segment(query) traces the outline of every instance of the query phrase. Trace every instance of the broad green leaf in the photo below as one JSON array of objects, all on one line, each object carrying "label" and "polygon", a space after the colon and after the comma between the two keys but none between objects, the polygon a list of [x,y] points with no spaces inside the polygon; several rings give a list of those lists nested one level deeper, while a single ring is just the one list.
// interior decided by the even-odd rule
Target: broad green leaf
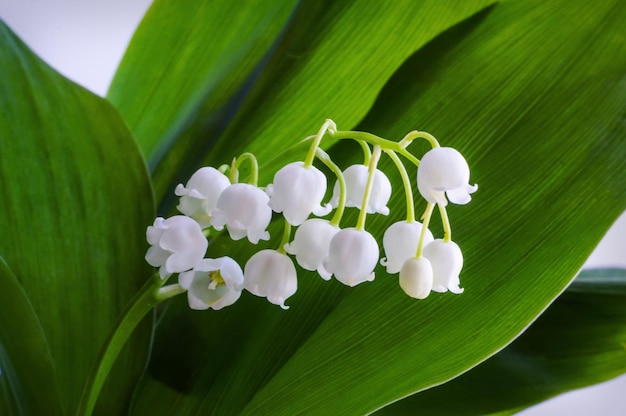
[{"label": "broad green leaf", "polygon": [[[0,23],[0,170],[0,188],[3,204],[0,214],[0,253],[16,276],[30,301],[48,342],[63,408],[69,415],[74,412],[85,381],[114,322],[125,305],[152,272],[143,259],[146,250],[145,229],[154,213],[150,184],[145,164],[134,141],[122,120],[108,103],[62,77],[37,58],[5,25]],[[146,359],[151,325],[146,321],[121,358],[100,403],[100,414],[120,414],[128,402],[129,396]]]},{"label": "broad green leaf", "polygon": [[[495,354],[527,327],[568,284],[608,227],[626,207],[626,149],[623,145],[626,134],[621,123],[626,105],[623,83],[625,51],[621,29],[625,11],[618,0],[589,6],[585,1],[548,1],[504,2],[443,34],[409,58],[384,87],[359,129],[397,140],[415,128],[432,132],[444,145],[456,147],[464,153],[472,168],[472,180],[481,186],[470,205],[448,207],[455,238],[465,254],[465,267],[461,276],[464,295],[433,294],[425,301],[410,300],[398,287],[397,276],[388,276],[379,267],[376,281],[348,289],[334,281],[326,283],[311,273],[299,273],[299,291],[288,303],[292,307],[287,313],[247,294],[235,305],[221,312],[190,312],[183,298],[172,302],[158,329],[151,364],[136,398],[134,413],[294,414],[365,414],[405,396],[448,381]],[[288,157],[280,153],[319,128],[321,118],[312,129],[299,119],[301,113],[269,100],[261,111],[290,121],[274,125],[271,133],[285,141],[283,148],[263,135],[268,123],[258,123],[259,133],[251,144],[264,167],[262,186]],[[371,217],[366,228],[380,238],[386,227],[404,216],[404,197],[398,185],[390,203],[390,218]],[[210,256],[228,254],[242,262],[260,248],[218,237],[209,247]],[[341,146],[331,149],[337,162],[343,166],[360,161],[357,147]],[[334,116],[331,96],[325,116],[336,119],[340,129],[350,129],[350,123]],[[281,227],[270,228],[273,239],[266,245],[277,247]],[[380,167],[400,184],[387,158]],[[274,94],[280,98],[287,86],[278,84]],[[337,61],[338,74],[349,61]],[[353,225],[354,215],[349,215],[342,224]],[[419,154],[425,147],[411,146]],[[432,227],[440,237],[441,227]],[[354,33],[354,27],[340,27]],[[372,58],[386,58],[372,52]]]},{"label": "broad green leaf", "polygon": [[30,302],[19,283],[2,258],[0,258],[0,302],[3,312],[3,318],[0,322],[0,382],[2,386],[0,401],[5,403],[0,408],[0,414],[26,415],[31,414],[63,415],[52,361],[45,336]]},{"label": "broad green leaf", "polygon": [[443,31],[493,3],[489,0],[457,1],[426,0],[422,1],[404,0],[384,3],[365,0],[337,1],[303,1],[276,52],[252,89],[244,104],[208,156],[206,164],[221,164],[246,151],[252,152],[262,161],[278,155],[283,158],[283,150],[310,134],[315,134],[325,119],[330,117],[344,129],[352,128],[364,117],[388,79],[409,56]]},{"label": "broad green leaf", "polygon": [[180,2],[173,0],[156,0],[140,24],[118,69],[108,93],[108,97],[128,123],[148,161],[151,171],[157,174],[156,182],[158,202],[165,190],[158,181],[161,170],[167,171],[167,184],[172,180],[182,181],[184,177],[171,173],[182,169],[186,177],[191,176],[190,166],[181,163],[181,159],[193,158],[212,142],[208,134],[216,129],[221,129],[237,99],[248,87],[244,82],[264,65],[264,57],[281,31],[296,4],[297,0],[266,1],[262,0],[228,1],[197,1],[181,7]]},{"label": "broad green leaf", "polygon": [[[126,119],[142,145],[154,175],[155,189],[158,203],[169,197],[164,209],[172,206],[171,191],[176,184],[186,180],[201,163],[229,163],[232,158],[249,147],[261,156],[275,154],[275,147],[301,139],[302,131],[314,131],[328,114],[352,126],[364,116],[384,83],[408,56],[440,32],[494,1],[490,0],[455,1],[401,1],[382,5],[365,0],[333,1],[301,1],[290,17],[295,1],[240,1],[202,2],[196,7],[181,8],[177,2],[156,1],[141,25],[113,82],[109,97]],[[384,54],[384,59],[370,60],[374,53]],[[212,150],[217,140],[221,143],[216,150]],[[235,122],[228,123],[236,113]]]},{"label": "broad green leaf", "polygon": [[463,375],[445,384],[414,395],[381,409],[377,414],[385,415],[446,414],[480,415],[502,412],[512,413],[566,391],[605,381],[626,371],[626,290],[626,269],[597,269],[584,271],[560,297],[518,338],[503,350]]}]

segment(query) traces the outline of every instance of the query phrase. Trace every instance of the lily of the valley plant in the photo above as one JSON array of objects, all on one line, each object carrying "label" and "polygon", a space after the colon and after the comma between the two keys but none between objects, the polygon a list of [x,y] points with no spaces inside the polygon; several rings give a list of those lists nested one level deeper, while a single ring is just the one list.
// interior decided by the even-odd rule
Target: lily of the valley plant
[{"label": "lily of the valley plant", "polygon": [[[274,182],[263,189],[257,186],[258,164],[253,154],[246,153],[219,169],[204,167],[195,172],[185,186],[179,184],[175,191],[181,198],[177,209],[183,214],[164,219],[160,217],[147,230],[147,238],[151,246],[146,255],[147,262],[158,269],[164,284],[171,274],[179,273],[179,283],[162,288],[162,292],[174,295],[187,290],[191,309],[220,309],[235,302],[244,289],[286,309],[285,301],[295,293],[298,285],[296,268],[287,253],[295,256],[297,263],[304,269],[318,272],[323,279],[334,278],[350,287],[375,279],[374,269],[379,261],[378,241],[365,229],[367,213],[389,215],[387,206],[392,190],[392,183],[377,166],[382,152],[390,157],[401,176],[406,198],[406,218],[391,225],[385,233],[383,241],[386,258],[380,260],[390,274],[399,273],[399,285],[409,297],[424,299],[433,291],[460,294],[459,277],[463,264],[462,251],[451,239],[451,229],[446,209],[447,203],[466,204],[478,186],[469,184],[470,169],[462,155],[453,148],[441,147],[433,136],[424,132],[411,132],[397,143],[363,132],[339,131],[333,121],[327,120],[315,137],[304,161],[293,162],[279,169],[274,176]],[[243,271],[232,258],[202,259],[209,243],[202,236],[211,234],[211,228],[222,230],[225,226],[233,241],[247,237],[252,245],[271,238],[267,230],[273,211],[284,217],[284,232],[276,250],[261,249],[247,261]],[[364,163],[349,166],[343,172],[319,146],[326,135],[338,138],[351,138],[360,143],[364,153]],[[397,153],[402,154],[417,170],[416,182],[421,195],[427,200],[421,223],[415,219],[412,183],[405,167]],[[316,158],[337,176],[332,203],[323,204],[328,179],[313,163]],[[407,147],[416,138],[426,139],[432,147],[421,161],[408,152]],[[444,238],[435,240],[428,228],[435,205],[439,208],[444,230]],[[340,224],[346,206],[361,209],[355,225],[341,229]],[[250,161],[251,170],[249,183],[239,183],[239,166],[244,161]],[[308,217],[312,214],[326,216],[332,206],[337,209],[331,220]],[[298,227],[292,242],[291,227]]]},{"label": "lily of the valley plant", "polygon": [[231,0],[155,0],[136,32],[105,96],[99,97],[61,76],[35,55],[4,23],[0,28],[0,415],[365,415],[465,415],[510,414],[562,392],[626,374],[626,271],[613,269],[579,272],[590,253],[626,206],[626,112],[624,26],[626,11],[622,0],[466,0],[375,1]]}]

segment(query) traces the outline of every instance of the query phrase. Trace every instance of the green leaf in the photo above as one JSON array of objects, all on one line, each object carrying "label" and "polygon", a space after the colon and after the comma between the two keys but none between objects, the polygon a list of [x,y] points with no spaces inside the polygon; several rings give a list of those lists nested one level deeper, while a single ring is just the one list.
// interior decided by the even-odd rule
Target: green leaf
[{"label": "green leaf", "polygon": [[[172,302],[158,329],[150,368],[136,398],[134,413],[294,414],[365,414],[405,396],[448,381],[488,358],[521,333],[569,283],[608,227],[626,207],[626,148],[622,145],[626,135],[622,123],[626,100],[623,84],[624,44],[620,33],[625,11],[618,0],[596,4],[560,0],[505,2],[444,33],[408,59],[381,90],[371,110],[358,128],[395,140],[416,128],[432,132],[444,145],[459,148],[472,166],[472,180],[481,186],[470,205],[448,207],[456,240],[466,256],[461,281],[466,291],[462,296],[433,294],[425,301],[410,300],[398,287],[396,276],[388,276],[379,267],[376,281],[348,289],[335,282],[325,282],[310,273],[299,273],[299,291],[288,303],[292,307],[287,313],[248,295],[226,311],[198,313],[190,311],[182,298]],[[302,109],[284,108],[281,103],[293,95],[287,85],[277,84],[258,111],[269,115],[271,121],[254,123],[259,128],[250,145],[266,168],[261,177],[262,186],[286,159],[293,143],[316,131],[322,121],[300,120]],[[242,262],[260,248],[218,237],[209,247],[211,257],[227,254]],[[404,216],[404,195],[397,189],[389,204],[392,214],[389,218],[369,218],[367,228],[379,239],[386,227]],[[357,147],[344,145],[333,148],[334,159],[343,166],[362,161]],[[242,146],[251,131],[233,124],[242,141],[232,140],[210,157],[227,161],[225,150]],[[326,117],[337,119],[340,129],[350,128],[350,121],[335,116],[335,96],[328,93]],[[369,34],[359,26],[340,26],[347,38]],[[270,247],[278,247],[280,228],[272,227]],[[399,184],[388,159],[380,166]],[[312,88],[319,73],[315,71],[301,89]],[[341,75],[348,60],[336,62],[335,72]],[[387,55],[371,53],[371,62],[382,62]],[[349,215],[342,224],[354,226],[354,215]],[[410,147],[418,154],[426,148],[417,144]],[[315,89],[320,96],[329,90]],[[441,227],[432,228],[440,237]]]},{"label": "green leaf", "polygon": [[[275,149],[301,138],[301,131],[314,131],[329,113],[345,125],[354,126],[365,114],[385,82],[408,56],[443,30],[490,4],[494,0],[478,0],[459,2],[421,1],[405,0],[383,5],[364,0],[336,1],[301,1],[287,22],[294,1],[270,2],[255,0],[234,6],[231,2],[210,2],[195,8],[180,8],[177,2],[156,1],[138,31],[112,85],[109,96],[125,118],[140,141],[153,171],[157,202],[169,197],[174,186],[189,177],[199,164],[223,164],[248,148],[262,157],[275,155]],[[371,56],[376,52],[385,55],[373,65]],[[360,28],[356,37],[354,28]],[[285,32],[276,38],[282,28]]]},{"label": "green leaf", "polygon": [[[59,415],[63,414],[52,361],[45,336],[30,302],[16,278],[1,257],[0,260],[0,301],[4,316],[12,318],[0,320],[0,382],[2,386],[2,400],[6,406],[0,406],[0,414],[24,415],[34,414]],[[40,386],[47,386],[43,390]]]},{"label": "green leaf", "polygon": [[213,165],[223,163],[245,151],[252,152],[263,162],[285,163],[285,158],[295,157],[289,148],[303,138],[303,134],[315,134],[326,117],[330,117],[344,129],[352,128],[364,117],[388,79],[409,56],[443,31],[493,3],[491,0],[455,1],[419,1],[405,0],[382,4],[364,0],[341,1],[303,1],[276,52],[252,89],[244,104],[203,163]]},{"label": "green leaf", "polygon": [[183,7],[176,0],[156,0],[140,24],[118,69],[107,96],[126,120],[138,141],[148,161],[151,171],[159,174],[162,169],[167,172],[167,181],[163,186],[156,176],[157,201],[161,200],[164,189],[172,179],[172,170],[184,169],[186,177],[192,174],[179,159],[191,157],[211,143],[207,134],[229,118],[229,108],[236,95],[247,88],[244,84],[247,78],[252,76],[256,68],[263,66],[263,58],[281,31],[297,0],[266,1],[262,0],[194,2]]},{"label": "green leaf", "polygon": [[413,415],[417,412],[424,413],[479,415],[508,411],[509,414],[564,392],[604,381],[626,372],[626,285],[626,269],[596,269],[584,271],[560,297],[518,338],[503,350],[463,375],[445,384],[414,395],[381,409],[377,414],[384,415]]},{"label": "green leaf", "polygon": [[[143,258],[146,249],[145,228],[153,218],[152,194],[145,164],[127,128],[110,104],[62,77],[37,58],[5,25],[0,23],[0,189],[3,205],[0,215],[0,252],[21,284],[41,324],[53,362],[63,409],[69,414],[74,412],[84,383],[112,326],[122,309],[151,273]],[[147,354],[151,326],[147,320],[128,347],[102,396],[100,414],[120,414],[128,402],[132,388],[143,367]],[[15,316],[18,322],[28,317]]]}]

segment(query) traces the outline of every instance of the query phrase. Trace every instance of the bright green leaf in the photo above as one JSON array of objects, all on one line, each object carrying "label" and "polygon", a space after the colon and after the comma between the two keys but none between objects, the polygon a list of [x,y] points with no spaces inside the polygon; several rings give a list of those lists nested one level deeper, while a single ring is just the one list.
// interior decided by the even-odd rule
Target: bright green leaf
[{"label": "bright green leaf", "polygon": [[507,411],[511,413],[566,391],[605,381],[626,371],[626,269],[598,269],[584,271],[560,297],[518,338],[503,350],[463,375],[445,384],[414,395],[381,409],[377,414],[386,415],[444,414],[481,415]]},{"label": "bright green leaf", "polygon": [[[0,176],[0,188],[3,204],[0,214],[0,252],[21,284],[38,318],[48,343],[53,362],[63,408],[69,414],[73,413],[85,382],[106,337],[124,306],[151,273],[143,258],[146,249],[145,230],[153,216],[152,194],[145,164],[129,131],[110,104],[62,77],[37,58],[5,25],[0,23]],[[146,357],[151,327],[147,321],[129,345],[102,398],[100,411],[104,414],[120,414],[127,404]]]},{"label": "bright green leaf", "polygon": [[284,163],[284,151],[307,135],[315,134],[325,119],[330,117],[343,129],[352,128],[364,117],[388,79],[408,57],[440,33],[491,4],[492,0],[452,1],[429,0],[425,1],[406,0],[391,2],[373,2],[368,0],[336,1],[303,1],[276,52],[252,89],[244,104],[207,159],[210,165],[224,163],[245,151],[253,152],[263,162],[275,157]]},{"label": "bright green leaf", "polygon": [[[244,83],[263,63],[264,56],[280,33],[297,0],[266,1],[262,0],[228,1],[198,1],[181,6],[180,1],[156,0],[141,23],[116,74],[107,96],[126,120],[138,141],[148,161],[151,171],[156,174],[155,183],[159,202],[171,180],[181,180],[179,170],[188,177],[192,173],[190,165],[181,163],[181,159],[198,157],[210,143],[209,133],[216,129],[221,129],[238,94],[247,89]],[[165,183],[161,183],[161,171],[165,171]]]},{"label": "bright green leaf", "polygon": [[[45,336],[28,298],[17,280],[2,258],[0,258],[0,301],[5,319],[0,322],[0,383],[2,383],[2,396],[5,406],[0,406],[0,414],[18,414],[22,415],[33,414],[59,415],[63,414],[52,361]],[[40,388],[45,385],[45,389]]]},{"label": "bright green leaf", "polygon": [[[600,5],[560,0],[504,2],[443,34],[409,58],[384,87],[360,128],[396,140],[415,128],[433,132],[443,145],[456,147],[466,155],[480,188],[470,205],[449,207],[455,241],[462,247],[466,264],[460,280],[466,291],[462,296],[432,294],[425,302],[408,299],[398,287],[396,276],[387,276],[379,268],[376,281],[349,290],[335,281],[325,282],[310,273],[299,273],[299,292],[287,302],[292,306],[287,313],[247,294],[229,310],[204,313],[189,312],[184,299],[174,300],[159,326],[150,368],[136,398],[134,413],[294,414],[364,414],[405,396],[447,381],[481,362],[506,345],[534,320],[571,280],[614,219],[626,208],[626,149],[622,145],[626,135],[621,123],[626,105],[623,84],[625,46],[620,32],[625,11],[617,0]],[[268,160],[285,162],[284,150],[302,138],[316,132],[324,117],[335,118],[342,130],[351,126],[334,113],[335,96],[327,98],[328,111],[316,122],[299,118],[304,111],[281,107],[290,96],[289,85],[277,84],[259,113],[271,114],[271,122],[257,122],[258,134],[233,124],[241,143],[232,139],[220,150],[239,148],[247,139],[265,167],[264,181],[272,176]],[[227,253],[242,262],[260,248],[218,237],[208,249],[213,257]],[[392,218],[369,218],[367,228],[380,238],[386,226],[404,215],[404,196],[397,189],[391,201]],[[357,147],[339,146],[331,150],[342,166],[361,161]],[[273,226],[270,247],[276,247],[281,229]],[[314,85],[316,73],[301,87],[304,91]],[[349,67],[351,61],[338,61],[335,71],[341,75],[342,63]],[[382,168],[392,173],[391,164],[385,158]],[[340,26],[352,34],[360,28]],[[267,137],[282,137],[283,144]],[[211,158],[228,158],[219,152]]]}]

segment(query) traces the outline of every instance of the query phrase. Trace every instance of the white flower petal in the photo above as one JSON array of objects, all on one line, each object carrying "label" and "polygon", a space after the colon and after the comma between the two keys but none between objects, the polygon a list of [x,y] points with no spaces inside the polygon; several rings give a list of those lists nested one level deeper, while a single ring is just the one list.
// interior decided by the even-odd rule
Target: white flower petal
[{"label": "white flower petal", "polygon": [[157,246],[151,246],[148,250],[146,254],[145,259],[151,266],[155,267],[159,267],[164,264],[171,253],[164,250]]},{"label": "white flower petal", "polygon": [[211,220],[210,213],[216,206],[217,201],[222,191],[230,185],[230,181],[223,173],[212,167],[203,167],[194,173],[188,181],[186,186],[179,184],[175,190],[175,194],[181,197],[177,209],[181,212],[197,221],[204,228],[208,226]]},{"label": "white flower petal", "polygon": [[194,278],[194,270],[190,270],[190,271],[183,272],[179,274],[179,277],[178,282],[181,287],[186,290],[189,290],[193,282]]},{"label": "white flower petal", "polygon": [[330,242],[333,237],[340,229],[326,220],[315,218],[306,221],[300,225],[296,231],[293,242],[289,244],[285,245],[285,250],[290,254],[295,255],[298,263],[301,267],[307,270],[313,271],[317,270],[322,278],[326,280],[330,280],[330,274],[323,266],[323,261],[328,257],[329,253]]},{"label": "white flower petal", "polygon": [[163,278],[172,273],[179,273],[193,268],[201,261],[208,246],[207,242],[198,223],[190,218],[183,216],[174,216],[164,220],[158,217],[153,227],[148,227],[147,236],[152,245],[146,254],[146,261],[154,267],[160,267],[159,274]]},{"label": "white flower petal", "polygon": [[[188,298],[189,306],[193,309],[206,309],[210,308],[216,310],[230,305],[236,301],[240,296],[242,288],[240,287],[243,280],[243,272],[237,263],[232,259],[228,257],[222,257],[215,259],[203,259],[193,270],[179,274],[179,283],[183,288],[188,290]],[[228,279],[225,275],[229,275]]]},{"label": "white flower petal", "polygon": [[[349,166],[343,173],[346,184],[346,207],[352,207],[361,208],[369,174],[368,173],[368,166],[360,164]],[[391,183],[385,174],[376,168],[373,181],[367,208],[367,213],[379,213],[388,216],[389,210],[386,205],[390,199],[392,188]],[[339,186],[336,182],[333,191],[333,196],[330,202],[333,207],[337,207],[339,199]]]},{"label": "white flower petal", "polygon": [[[418,243],[422,228],[422,224],[418,222],[399,221],[391,225],[385,232],[383,236],[383,245],[386,256],[385,262],[381,261],[381,265],[386,266],[387,273],[393,274],[399,272],[407,259],[414,257],[416,255]],[[424,241],[425,245],[433,241],[433,234],[427,229]]]},{"label": "white flower petal", "polygon": [[156,245],[160,239],[163,232],[165,228],[163,224],[165,220],[161,217],[157,217],[154,222],[153,226],[148,226],[146,233],[146,239],[150,245]]},{"label": "white flower petal", "polygon": [[326,207],[321,207],[321,202],[325,194],[327,185],[325,175],[318,169],[313,166],[305,167],[303,162],[295,162],[289,164],[282,168],[275,174],[273,184],[265,190],[271,197],[269,205],[275,212],[282,213],[287,221],[291,224],[296,226],[302,224],[313,211],[318,215],[325,215],[331,210]]},{"label": "white flower petal", "polygon": [[267,194],[260,189],[252,185],[239,183],[231,185],[222,192],[217,202],[216,208],[211,212],[212,218],[211,223],[217,230],[221,230],[225,224],[232,239],[237,240],[243,238],[246,234],[251,243],[256,244],[260,240],[269,240],[269,234],[266,230],[271,220],[272,211],[268,204],[269,198]]},{"label": "white flower petal", "polygon": [[432,290],[438,292],[444,292],[449,291],[458,295],[464,291],[459,286],[460,282],[459,275],[463,265],[463,258],[462,253],[457,244],[451,241],[447,242],[438,238],[424,247],[423,256],[429,260],[432,266],[433,272],[433,286]]},{"label": "white flower petal", "polygon": [[430,150],[423,157],[420,163],[417,174],[418,189],[421,194],[428,202],[437,203],[443,206],[447,205],[446,193],[450,202],[460,204],[466,204],[471,200],[470,193],[477,191],[477,185],[473,186],[469,185],[470,170],[466,161],[462,155],[455,149],[447,147],[439,147]]},{"label": "white flower petal", "polygon": [[289,309],[284,305],[285,300],[294,294],[297,289],[297,276],[295,267],[291,259],[287,256],[274,250],[265,249],[256,253],[249,259],[244,268],[244,288],[256,296],[267,297],[268,301],[279,306],[284,309]]},{"label": "white flower petal", "polygon": [[379,253],[378,244],[372,235],[366,231],[357,230],[353,228],[348,228],[340,231],[335,234],[330,243],[329,256],[324,262],[324,266],[326,270],[334,275],[337,280],[351,287],[366,281],[373,281],[375,276],[373,271],[378,261]]}]

